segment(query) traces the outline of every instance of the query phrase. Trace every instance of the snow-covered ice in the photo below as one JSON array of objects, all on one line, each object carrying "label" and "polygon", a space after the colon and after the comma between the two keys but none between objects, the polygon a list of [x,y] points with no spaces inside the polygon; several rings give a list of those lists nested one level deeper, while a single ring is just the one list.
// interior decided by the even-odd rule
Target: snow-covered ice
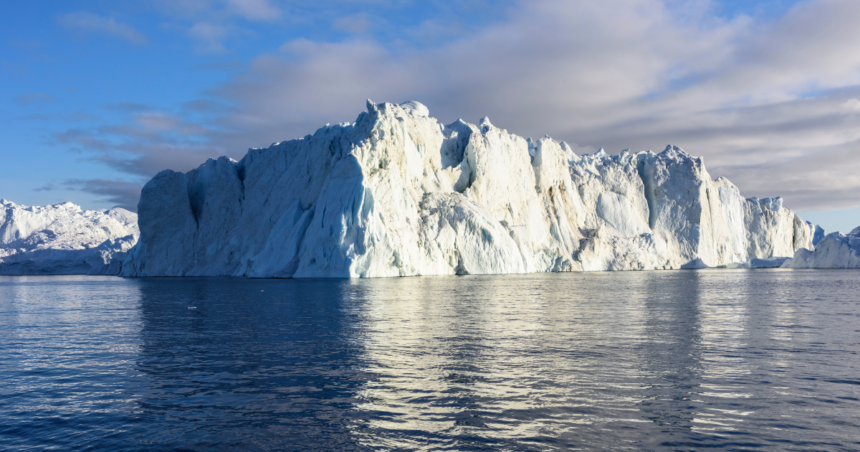
[{"label": "snow-covered ice", "polygon": [[791,260],[786,261],[781,267],[786,268],[860,268],[860,226],[846,235],[836,232],[827,235],[817,243],[813,251],[806,249],[799,249]]},{"label": "snow-covered ice", "polygon": [[18,205],[4,199],[0,205],[0,275],[41,274],[118,274],[127,251],[135,244],[139,235],[137,224],[137,215],[122,208],[106,210],[83,210],[75,204],[68,202],[51,206],[32,206]]},{"label": "snow-covered ice", "polygon": [[328,125],[301,139],[274,144],[267,149],[251,149],[239,163],[224,157],[208,161],[189,173],[162,171],[144,186],[139,206],[141,237],[124,262],[122,272],[128,276],[230,275],[256,277],[365,277],[574,271],[667,269],[744,266],[777,266],[800,249],[811,249],[816,229],[782,205],[781,198],[745,199],[727,178],[711,179],[701,159],[671,145],[661,152],[576,155],[568,145],[546,137],[536,140],[522,138],[495,126],[485,117],[477,126],[460,120],[442,127],[423,104],[412,101],[399,105],[369,103],[353,124]]}]

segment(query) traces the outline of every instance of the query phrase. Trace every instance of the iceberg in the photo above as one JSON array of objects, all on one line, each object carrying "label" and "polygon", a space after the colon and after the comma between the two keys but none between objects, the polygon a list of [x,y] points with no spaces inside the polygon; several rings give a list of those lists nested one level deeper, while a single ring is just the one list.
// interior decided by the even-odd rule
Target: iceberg
[{"label": "iceberg", "polygon": [[546,137],[536,140],[522,138],[494,125],[486,117],[476,125],[459,120],[446,127],[430,116],[427,107],[417,102],[375,104],[370,101],[354,123],[328,125],[300,139],[278,143],[264,149],[250,149],[242,160],[211,159],[189,172],[162,171],[143,187],[139,204],[140,239],[121,266],[123,276],[228,276],[294,278],[334,278],[620,270],[644,270],[744,266],[777,266],[800,249],[811,249],[816,229],[782,205],[781,198],[745,199],[727,178],[711,179],[702,160],[673,145],[660,152],[578,155],[565,143]]},{"label": "iceberg", "polygon": [[814,250],[804,249],[797,250],[792,259],[785,262],[781,267],[786,268],[860,268],[860,228],[859,226],[846,235],[836,232],[824,236],[815,246]]},{"label": "iceberg", "polygon": [[70,202],[48,206],[32,206],[18,205],[4,199],[0,203],[0,275],[69,274],[84,274],[119,275],[125,255],[137,241],[139,234],[136,214],[121,208],[106,210],[84,210]]}]

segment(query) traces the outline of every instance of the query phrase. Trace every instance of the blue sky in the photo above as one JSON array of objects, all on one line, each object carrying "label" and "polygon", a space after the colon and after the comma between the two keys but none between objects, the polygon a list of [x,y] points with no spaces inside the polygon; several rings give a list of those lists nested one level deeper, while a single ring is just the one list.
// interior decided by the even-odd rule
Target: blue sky
[{"label": "blue sky", "polygon": [[860,3],[852,0],[758,1],[605,0],[600,2],[522,1],[394,1],[156,0],[148,2],[118,1],[7,2],[0,17],[0,150],[5,168],[0,175],[0,197],[24,204],[47,204],[70,200],[87,208],[133,207],[141,185],[160,169],[189,170],[210,157],[225,155],[240,159],[247,149],[310,133],[323,124],[353,120],[363,109],[366,97],[379,101],[419,100],[428,105],[432,115],[447,123],[459,117],[474,122],[486,114],[498,125],[525,136],[550,136],[569,142],[580,152],[661,149],[670,142],[704,158],[713,177],[728,176],[746,196],[784,196],[786,205],[829,230],[848,230],[860,224],[860,38]]}]

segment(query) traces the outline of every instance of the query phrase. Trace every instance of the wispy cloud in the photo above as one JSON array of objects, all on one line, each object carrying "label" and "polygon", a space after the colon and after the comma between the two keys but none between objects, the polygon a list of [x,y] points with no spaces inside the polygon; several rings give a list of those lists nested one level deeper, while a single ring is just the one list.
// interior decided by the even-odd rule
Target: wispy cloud
[{"label": "wispy cloud", "polygon": [[227,9],[249,20],[273,20],[279,18],[282,13],[280,9],[272,5],[266,0],[227,0]]},{"label": "wispy cloud", "polygon": [[[820,0],[801,3],[780,20],[762,25],[742,16],[730,22],[712,17],[707,9],[676,10],[657,0],[611,0],[599,3],[540,1],[523,2],[504,22],[484,28],[449,43],[424,49],[395,49],[367,39],[328,43],[299,40],[286,43],[279,54],[257,58],[248,70],[214,92],[242,108],[240,113],[223,119],[227,129],[240,131],[257,145],[307,133],[321,123],[350,120],[364,98],[397,101],[416,99],[428,104],[432,114],[447,122],[462,116],[473,121],[488,113],[496,124],[525,135],[554,137],[617,152],[625,148],[658,150],[672,142],[705,157],[713,174],[729,176],[749,196],[786,195],[789,206],[804,209],[857,205],[856,197],[838,195],[848,187],[860,191],[853,166],[824,159],[819,172],[808,172],[809,163],[819,156],[860,155],[860,115],[853,115],[860,82],[860,50],[851,44],[860,41],[860,31],[852,18],[860,17],[860,3],[848,0]],[[768,167],[779,173],[761,177]]]},{"label": "wispy cloud", "polygon": [[27,106],[37,104],[56,103],[56,98],[48,93],[42,92],[31,92],[18,95],[14,97],[14,101],[19,105],[23,106]]},{"label": "wispy cloud", "polygon": [[41,42],[37,40],[14,40],[7,43],[10,47],[25,51],[32,52],[39,50],[42,46]]},{"label": "wispy cloud", "polygon": [[51,121],[78,122],[95,122],[101,120],[102,118],[88,113],[84,111],[75,111],[77,112],[65,113],[39,113],[13,118],[13,120],[38,121],[46,122]]},{"label": "wispy cloud", "polygon": [[67,189],[76,190],[93,194],[98,196],[104,201],[131,211],[136,212],[142,184],[123,180],[113,179],[70,179],[63,182],[63,186]]},{"label": "wispy cloud", "polygon": [[371,29],[374,25],[369,15],[365,13],[360,13],[352,15],[341,17],[334,20],[331,26],[336,30],[357,34],[365,33]]},{"label": "wispy cloud", "polygon": [[230,60],[226,61],[220,61],[216,62],[197,65],[192,68],[197,70],[208,71],[235,71],[240,69],[244,67],[244,65],[241,61],[237,60]]},{"label": "wispy cloud", "polygon": [[59,20],[60,24],[71,30],[87,33],[98,33],[120,38],[135,44],[140,45],[146,44],[148,41],[145,35],[129,25],[117,21],[112,17],[104,17],[88,12],[81,11],[64,15]]},{"label": "wispy cloud", "polygon": [[854,98],[849,99],[840,105],[840,109],[842,113],[849,114],[856,114],[860,113],[860,99]]},{"label": "wispy cloud", "polygon": [[179,171],[187,171],[201,164],[207,159],[225,154],[225,148],[216,144],[218,132],[213,129],[168,113],[156,111],[134,111],[126,116],[126,121],[115,124],[108,124],[90,128],[73,128],[52,135],[55,141],[87,156],[89,160],[103,164],[113,169],[135,177],[149,177],[164,169],[173,169]]},{"label": "wispy cloud", "polygon": [[118,179],[68,179],[60,183],[51,182],[44,185],[33,190],[38,192],[47,191],[63,191],[68,190],[79,191],[97,195],[102,202],[110,203],[111,205],[124,208],[131,211],[136,212],[141,189],[143,185],[141,182],[135,182]]},{"label": "wispy cloud", "polygon": [[58,189],[59,188],[56,184],[52,183],[48,183],[40,187],[33,189],[33,191],[38,191],[36,192],[45,191],[54,191]]},{"label": "wispy cloud", "polygon": [[[183,29],[194,45],[194,49],[200,54],[219,54],[228,51],[228,40],[255,33],[247,27],[247,22],[264,23],[277,21],[284,16],[283,11],[267,0],[155,0],[156,8],[170,20],[169,27]],[[209,64],[210,69],[224,69],[226,68]]]},{"label": "wispy cloud", "polygon": [[[682,3],[657,0],[607,0],[600,2],[569,2],[534,0],[512,6],[504,20],[414,47],[401,43],[387,44],[365,34],[339,42],[290,40],[276,53],[260,56],[230,80],[205,92],[206,101],[189,103],[172,114],[131,111],[126,122],[109,127],[69,130],[55,138],[90,152],[92,158],[132,175],[150,175],[166,167],[183,171],[221,153],[240,158],[247,148],[306,135],[322,124],[353,120],[363,107],[365,98],[400,102],[414,98],[428,105],[432,115],[447,123],[461,117],[473,122],[488,114],[497,125],[526,136],[549,136],[581,144],[583,151],[601,147],[617,152],[624,148],[660,150],[669,142],[704,157],[713,176],[728,176],[748,196],[784,196],[789,207],[807,210],[860,206],[860,70],[859,2],[852,0],[809,0],[798,4],[783,17],[762,22],[742,15],[728,21],[713,15],[706,2]],[[224,49],[224,29],[200,27],[196,40],[212,49]],[[426,21],[412,32],[422,36],[446,34],[445,27]],[[353,17],[340,25],[345,32],[362,33],[369,29]],[[252,1],[241,18],[263,20],[265,8],[254,11]],[[229,14],[240,15],[234,4],[219,3]],[[196,124],[195,113],[209,113]]]},{"label": "wispy cloud", "polygon": [[198,22],[191,26],[187,34],[195,41],[195,47],[199,52],[208,53],[223,53],[226,49],[223,42],[228,37],[228,31],[226,27],[218,24],[202,22]]},{"label": "wispy cloud", "polygon": [[110,141],[98,136],[93,132],[82,129],[73,128],[60,132],[54,134],[54,139],[59,143],[72,146],[71,149],[77,152],[85,150],[90,151],[108,151],[112,146]]},{"label": "wispy cloud", "polygon": [[152,109],[147,105],[135,102],[117,102],[106,105],[105,108],[109,110],[124,113],[128,113],[145,111]]}]

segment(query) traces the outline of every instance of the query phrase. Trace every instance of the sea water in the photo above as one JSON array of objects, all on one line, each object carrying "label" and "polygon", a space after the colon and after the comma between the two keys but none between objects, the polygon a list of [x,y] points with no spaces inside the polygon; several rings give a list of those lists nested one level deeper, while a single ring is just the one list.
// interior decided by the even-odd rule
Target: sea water
[{"label": "sea water", "polygon": [[255,280],[224,278],[126,279],[107,277],[0,277],[0,450],[699,450],[704,449],[859,450],[860,438],[860,270],[707,270],[699,271],[593,273],[340,280]]}]

